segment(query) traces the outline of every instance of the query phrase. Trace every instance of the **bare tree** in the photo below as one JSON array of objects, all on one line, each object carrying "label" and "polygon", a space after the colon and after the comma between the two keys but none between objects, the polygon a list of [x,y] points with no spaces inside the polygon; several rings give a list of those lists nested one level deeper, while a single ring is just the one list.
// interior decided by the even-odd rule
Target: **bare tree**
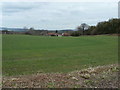
[{"label": "bare tree", "polygon": [[81,31],[82,29],[82,34],[84,35],[85,28],[86,29],[90,28],[88,27],[90,26],[85,23],[82,23],[81,25],[77,27],[78,31]]}]

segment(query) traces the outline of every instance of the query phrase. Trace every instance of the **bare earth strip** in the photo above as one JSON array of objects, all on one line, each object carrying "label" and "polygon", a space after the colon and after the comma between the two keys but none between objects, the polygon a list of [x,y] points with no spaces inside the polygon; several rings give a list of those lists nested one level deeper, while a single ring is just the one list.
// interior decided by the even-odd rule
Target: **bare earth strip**
[{"label": "bare earth strip", "polygon": [[18,76],[10,77],[3,77],[3,82],[2,80],[3,86],[3,88],[35,88],[118,88],[119,81],[118,80],[118,74],[119,68],[118,70],[118,65],[114,64],[115,65],[99,66],[92,68],[94,67],[92,67],[78,71],[74,71],[69,73],[38,73],[31,75]]}]

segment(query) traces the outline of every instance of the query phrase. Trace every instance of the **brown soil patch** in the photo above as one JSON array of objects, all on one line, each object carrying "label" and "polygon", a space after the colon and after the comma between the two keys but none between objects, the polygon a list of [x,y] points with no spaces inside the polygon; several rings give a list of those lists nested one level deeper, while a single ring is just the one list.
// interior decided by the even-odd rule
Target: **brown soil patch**
[{"label": "brown soil patch", "polygon": [[83,70],[70,72],[71,73],[39,73],[31,75],[18,76],[14,77],[3,77],[3,82],[2,80],[3,86],[3,88],[118,88],[119,81],[118,80],[118,65],[117,65],[113,64],[115,65],[102,66],[98,66],[93,68],[91,67]]}]

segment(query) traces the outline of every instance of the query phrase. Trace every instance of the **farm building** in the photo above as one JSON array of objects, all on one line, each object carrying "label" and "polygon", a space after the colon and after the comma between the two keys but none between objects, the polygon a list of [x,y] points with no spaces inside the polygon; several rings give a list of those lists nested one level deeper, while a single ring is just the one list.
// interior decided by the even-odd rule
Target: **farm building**
[{"label": "farm building", "polygon": [[62,36],[70,36],[70,34],[68,33],[62,33]]},{"label": "farm building", "polygon": [[62,34],[54,33],[49,33],[46,35],[51,36],[62,36]]}]

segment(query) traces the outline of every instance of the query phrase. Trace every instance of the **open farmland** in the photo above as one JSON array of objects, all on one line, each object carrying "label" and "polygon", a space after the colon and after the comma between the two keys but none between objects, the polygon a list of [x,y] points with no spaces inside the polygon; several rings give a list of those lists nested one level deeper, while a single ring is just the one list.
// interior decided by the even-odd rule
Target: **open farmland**
[{"label": "open farmland", "polygon": [[116,36],[102,36],[104,35],[96,36],[91,36],[71,37],[49,37],[22,35],[3,35],[2,38],[2,47],[3,58],[2,56],[3,62],[3,76],[7,76],[22,75],[31,74],[39,72],[51,73],[56,72],[68,72],[76,70],[81,70],[79,69],[87,68],[90,66],[94,67],[95,66],[101,65],[116,64],[118,60],[118,37]]}]

